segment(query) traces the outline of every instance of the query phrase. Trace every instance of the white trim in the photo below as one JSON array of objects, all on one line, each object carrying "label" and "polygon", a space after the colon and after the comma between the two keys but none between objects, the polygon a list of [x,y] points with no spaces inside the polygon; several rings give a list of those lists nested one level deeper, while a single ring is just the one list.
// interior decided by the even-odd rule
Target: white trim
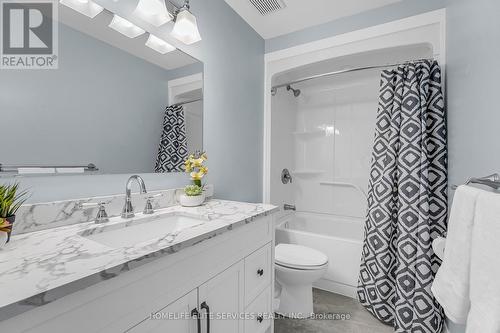
[{"label": "white trim", "polygon": [[266,63],[291,57],[323,49],[381,36],[392,33],[437,23],[445,23],[446,9],[440,9],[433,11],[413,16],[390,22],[362,29],[315,41],[272,52],[264,54]]},{"label": "white trim", "polygon": [[[439,24],[439,45],[433,45],[438,52],[434,54],[441,64],[443,73],[443,87],[445,87],[444,81],[445,75],[446,51],[446,9],[441,9],[413,16],[387,23],[343,34],[320,40],[265,54],[265,73],[264,96],[264,145],[263,149],[264,153],[263,160],[263,202],[270,203],[271,132],[271,95],[270,91],[272,84],[272,76],[283,71],[286,66],[284,66],[285,60],[311,53],[319,54],[335,47],[343,47],[356,42],[366,41],[370,39],[425,26]],[[308,60],[300,59],[300,65],[310,64],[319,61],[317,57],[310,57]],[[352,47],[350,50],[351,54],[359,52],[359,47]],[[288,68],[289,70],[298,66]],[[278,68],[281,63],[282,67]]]},{"label": "white trim", "polygon": [[170,105],[176,102],[172,99],[174,97],[172,91],[174,87],[182,86],[187,84],[201,82],[203,88],[203,73],[199,72],[201,73],[198,73],[186,76],[171,80],[168,81],[168,93],[169,105]]}]

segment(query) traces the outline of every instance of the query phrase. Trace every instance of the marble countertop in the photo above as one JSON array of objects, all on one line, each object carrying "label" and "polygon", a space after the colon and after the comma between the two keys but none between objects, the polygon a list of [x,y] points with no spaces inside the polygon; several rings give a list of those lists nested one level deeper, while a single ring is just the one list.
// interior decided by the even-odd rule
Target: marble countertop
[{"label": "marble countertop", "polygon": [[[44,305],[68,294],[113,277],[124,271],[132,269],[165,255],[171,254],[210,238],[251,222],[256,218],[276,212],[278,208],[272,205],[247,203],[219,200],[211,200],[201,206],[192,208],[175,206],[159,210],[152,215],[146,216],[139,214],[134,218],[125,221],[118,217],[105,224],[98,225],[92,222],[83,223],[13,236],[10,243],[0,251],[0,320],[4,320],[38,306]],[[199,224],[175,231],[151,240],[129,246],[112,248],[82,236],[98,232],[104,226],[106,227],[121,223],[132,223],[136,220],[146,218],[151,219],[160,218],[168,214],[175,214],[200,218]]]}]

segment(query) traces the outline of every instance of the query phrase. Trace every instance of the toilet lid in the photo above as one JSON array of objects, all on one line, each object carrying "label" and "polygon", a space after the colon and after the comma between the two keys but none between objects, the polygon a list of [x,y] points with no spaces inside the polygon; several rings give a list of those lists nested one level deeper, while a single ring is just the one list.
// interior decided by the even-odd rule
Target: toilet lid
[{"label": "toilet lid", "polygon": [[328,257],[321,252],[314,249],[299,245],[291,244],[278,244],[275,249],[275,259],[276,263],[283,266],[294,267],[313,267],[320,266],[324,265],[328,263]]}]

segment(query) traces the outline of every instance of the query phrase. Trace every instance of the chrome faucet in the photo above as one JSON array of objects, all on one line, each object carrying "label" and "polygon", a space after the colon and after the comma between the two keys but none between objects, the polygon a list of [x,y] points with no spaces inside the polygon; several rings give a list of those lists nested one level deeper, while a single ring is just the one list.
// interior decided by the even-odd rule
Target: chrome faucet
[{"label": "chrome faucet", "polygon": [[137,175],[132,175],[128,180],[126,184],[126,191],[125,204],[122,211],[121,217],[124,218],[130,218],[135,216],[134,211],[131,200],[131,186],[133,181],[136,180],[139,185],[140,189],[140,193],[143,194],[147,193],[146,187],[144,181],[141,177]]},{"label": "chrome faucet", "polygon": [[98,224],[103,223],[109,222],[109,219],[107,213],[105,209],[106,202],[102,201],[101,202],[95,203],[80,203],[78,207],[80,208],[78,209],[85,209],[88,207],[94,207],[98,206],[98,209],[94,222]]}]

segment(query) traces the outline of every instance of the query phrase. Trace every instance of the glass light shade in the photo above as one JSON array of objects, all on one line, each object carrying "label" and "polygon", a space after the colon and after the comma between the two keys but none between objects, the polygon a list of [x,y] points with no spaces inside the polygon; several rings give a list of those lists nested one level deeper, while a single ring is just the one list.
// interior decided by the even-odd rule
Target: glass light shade
[{"label": "glass light shade", "polygon": [[182,9],[177,15],[176,21],[173,29],[171,35],[180,41],[188,45],[200,41],[201,37],[197,26],[197,22],[195,16],[186,9]]},{"label": "glass light shade", "polygon": [[110,24],[109,23],[109,27],[117,31],[130,38],[134,38],[145,33],[145,30],[135,25],[129,21],[115,14],[114,14],[113,18]]},{"label": "glass light shade", "polygon": [[90,0],[60,0],[60,3],[88,17],[93,18],[97,15],[102,12],[104,8],[94,2]]},{"label": "glass light shade", "polygon": [[157,27],[158,27],[172,20],[173,16],[169,13],[166,7],[164,0],[139,0],[139,3],[132,14],[147,22]]},{"label": "glass light shade", "polygon": [[145,45],[158,52],[162,54],[166,54],[167,53],[175,50],[176,48],[170,44],[163,40],[151,34],[150,34],[148,39]]}]

